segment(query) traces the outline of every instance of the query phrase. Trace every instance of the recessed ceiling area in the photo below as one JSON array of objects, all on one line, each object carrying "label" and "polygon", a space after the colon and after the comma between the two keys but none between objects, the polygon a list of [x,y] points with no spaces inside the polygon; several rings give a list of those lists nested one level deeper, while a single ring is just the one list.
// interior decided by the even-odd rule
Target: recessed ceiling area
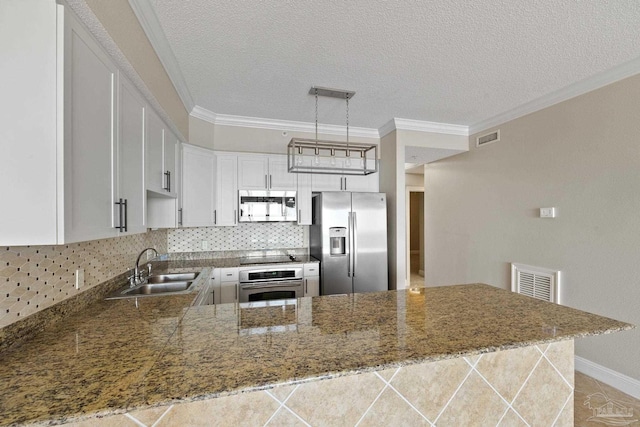
[{"label": "recessed ceiling area", "polygon": [[[213,2],[209,0],[130,0],[132,5],[146,3],[155,13],[195,105],[219,114],[308,122],[314,122],[314,98],[307,93],[312,85],[357,91],[350,103],[350,124],[356,127],[379,128],[394,117],[406,119],[471,126],[640,57],[640,8],[635,0],[604,2],[553,0],[538,3],[525,0],[466,2],[451,0],[424,1],[412,0],[381,1],[359,0],[344,2],[329,0]],[[336,99],[323,99],[319,106],[320,123],[343,125],[345,117],[344,103]]]}]

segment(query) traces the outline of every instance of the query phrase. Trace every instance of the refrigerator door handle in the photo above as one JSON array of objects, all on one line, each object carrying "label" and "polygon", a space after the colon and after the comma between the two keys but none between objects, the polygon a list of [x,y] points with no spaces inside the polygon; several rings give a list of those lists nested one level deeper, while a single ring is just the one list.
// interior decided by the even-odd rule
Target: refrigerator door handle
[{"label": "refrigerator door handle", "polygon": [[354,211],[352,214],[352,233],[353,237],[352,252],[353,265],[352,270],[352,276],[356,278],[357,262],[357,216]]}]

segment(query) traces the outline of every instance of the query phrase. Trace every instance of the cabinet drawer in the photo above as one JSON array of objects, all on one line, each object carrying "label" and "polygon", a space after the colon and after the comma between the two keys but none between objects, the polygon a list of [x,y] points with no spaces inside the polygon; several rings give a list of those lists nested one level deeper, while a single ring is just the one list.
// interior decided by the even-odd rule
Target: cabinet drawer
[{"label": "cabinet drawer", "polygon": [[319,263],[307,263],[305,264],[304,265],[304,275],[305,277],[310,276],[319,276]]},{"label": "cabinet drawer", "polygon": [[238,268],[221,268],[220,271],[221,282],[238,281]]}]

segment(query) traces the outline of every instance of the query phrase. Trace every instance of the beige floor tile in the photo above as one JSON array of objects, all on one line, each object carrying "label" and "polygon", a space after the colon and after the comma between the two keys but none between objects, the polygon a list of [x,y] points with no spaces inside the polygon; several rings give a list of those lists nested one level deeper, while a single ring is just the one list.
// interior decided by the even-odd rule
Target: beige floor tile
[{"label": "beige floor tile", "polygon": [[325,381],[317,381],[301,384],[289,398],[286,405],[304,420],[313,426],[322,425],[332,426],[337,425],[354,426],[385,386],[384,382],[373,373],[363,374],[340,377]]},{"label": "beige floor tile", "polygon": [[472,427],[476,426],[480,427],[495,426],[499,421],[507,409],[507,405],[503,400],[476,372],[472,372],[447,406],[436,422],[439,427],[458,426]]},{"label": "beige floor tile", "polygon": [[366,414],[358,425],[359,427],[388,426],[430,426],[430,423],[406,402],[395,392],[391,389],[387,388]]},{"label": "beige floor tile", "polygon": [[[634,398],[616,389],[598,381],[580,372],[575,372],[574,415],[574,425],[582,427],[602,427],[608,424],[611,425],[615,422],[633,427],[640,427],[640,400]],[[594,409],[607,404],[609,402],[621,408],[631,410],[632,412],[629,417],[618,418],[617,420],[595,416]]]},{"label": "beige floor tile", "polygon": [[391,382],[392,386],[424,415],[430,420],[435,420],[446,404],[472,368],[462,359],[458,358],[431,363],[408,366],[401,369]]}]

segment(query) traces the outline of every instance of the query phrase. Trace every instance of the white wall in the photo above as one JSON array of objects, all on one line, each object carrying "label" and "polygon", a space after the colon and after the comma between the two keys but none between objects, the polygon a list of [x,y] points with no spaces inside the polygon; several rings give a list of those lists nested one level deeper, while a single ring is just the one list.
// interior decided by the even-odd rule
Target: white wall
[{"label": "white wall", "polygon": [[[517,262],[562,270],[563,275],[562,304],[640,325],[640,184],[640,75],[630,78],[501,125],[501,141],[475,149],[475,135],[470,138],[472,151],[427,165],[425,172],[425,196],[426,282],[433,285],[484,282],[503,288],[509,288],[509,262]],[[640,330],[576,340],[577,355],[640,380]],[[558,217],[554,219],[538,218],[539,207],[557,207]]]}]

